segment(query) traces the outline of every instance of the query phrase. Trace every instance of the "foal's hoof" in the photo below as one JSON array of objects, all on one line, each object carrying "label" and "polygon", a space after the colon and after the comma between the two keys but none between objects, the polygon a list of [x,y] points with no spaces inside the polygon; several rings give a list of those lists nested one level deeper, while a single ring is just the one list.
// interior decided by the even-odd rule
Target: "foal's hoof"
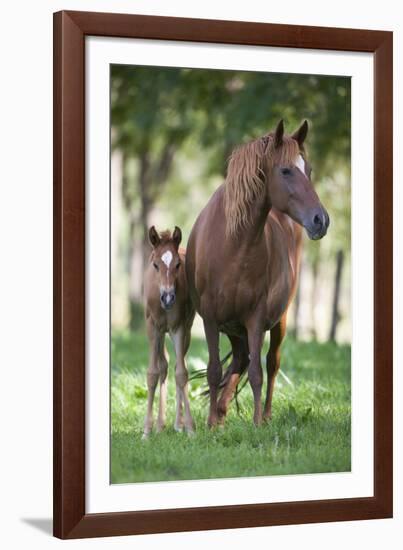
[{"label": "foal's hoof", "polygon": [[149,438],[150,432],[144,432],[141,437],[141,440],[145,441],[146,440]]}]

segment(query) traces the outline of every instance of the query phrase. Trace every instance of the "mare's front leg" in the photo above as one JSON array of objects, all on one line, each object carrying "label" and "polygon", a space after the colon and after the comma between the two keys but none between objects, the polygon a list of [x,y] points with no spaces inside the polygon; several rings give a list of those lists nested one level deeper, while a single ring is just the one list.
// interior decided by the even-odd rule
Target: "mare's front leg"
[{"label": "mare's front leg", "polygon": [[[188,394],[188,373],[185,361],[185,355],[188,345],[188,337],[185,329],[183,325],[180,325],[176,331],[170,333],[175,350],[176,358],[175,381],[176,379],[177,412],[176,415],[175,428],[179,431],[181,428],[183,422],[185,429],[188,433],[193,433],[194,429],[194,425],[190,409],[190,406]],[[182,419],[182,404],[184,408],[184,415]]]},{"label": "mare's front leg", "polygon": [[267,381],[267,392],[264,410],[264,420],[271,420],[272,414],[272,400],[275,381],[276,376],[280,367],[280,347],[285,335],[286,329],[286,314],[284,314],[278,323],[270,331],[270,346],[266,358],[266,365],[268,378]]},{"label": "mare's front leg", "polygon": [[264,335],[264,331],[257,315],[249,320],[247,324],[248,340],[250,360],[248,370],[248,375],[254,398],[254,422],[256,426],[260,425],[262,421],[262,405],[261,398],[263,379],[263,375],[261,363],[261,351]]},{"label": "mare's front leg", "polygon": [[209,352],[209,360],[207,370],[207,377],[209,386],[210,404],[210,408],[208,420],[208,426],[211,427],[215,426],[219,422],[218,413],[217,402],[219,387],[222,377],[222,368],[219,356],[219,332],[217,324],[213,321],[207,319],[203,319],[204,328]]},{"label": "mare's front leg", "polygon": [[147,386],[148,390],[147,401],[147,409],[144,427],[143,438],[146,438],[151,432],[153,424],[153,405],[156,388],[160,376],[159,363],[160,354],[163,347],[163,336],[150,318],[148,318],[146,322],[147,334],[149,342],[149,364],[147,372]]}]

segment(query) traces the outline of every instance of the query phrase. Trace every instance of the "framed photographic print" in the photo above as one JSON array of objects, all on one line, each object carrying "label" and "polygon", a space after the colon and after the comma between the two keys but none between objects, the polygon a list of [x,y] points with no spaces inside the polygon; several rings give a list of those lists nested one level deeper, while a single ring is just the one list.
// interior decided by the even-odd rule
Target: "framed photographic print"
[{"label": "framed photographic print", "polygon": [[381,518],[392,516],[392,32],[81,12],[58,12],[54,16],[54,535],[61,538],[72,538]]}]

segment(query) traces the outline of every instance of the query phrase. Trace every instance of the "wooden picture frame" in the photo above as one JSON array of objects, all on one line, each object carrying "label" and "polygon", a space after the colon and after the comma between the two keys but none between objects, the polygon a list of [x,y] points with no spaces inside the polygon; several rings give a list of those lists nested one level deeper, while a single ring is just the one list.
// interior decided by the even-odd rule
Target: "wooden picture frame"
[{"label": "wooden picture frame", "polygon": [[[216,529],[392,517],[392,249],[392,33],[383,31],[311,27],[228,21],[189,19],[166,17],[64,11],[54,14],[54,535],[60,538],[73,538]],[[317,49],[374,53],[374,294],[374,497],[362,498],[211,507],[94,514],[86,514],[85,473],[85,345],[85,256],[85,36],[101,36]]]}]

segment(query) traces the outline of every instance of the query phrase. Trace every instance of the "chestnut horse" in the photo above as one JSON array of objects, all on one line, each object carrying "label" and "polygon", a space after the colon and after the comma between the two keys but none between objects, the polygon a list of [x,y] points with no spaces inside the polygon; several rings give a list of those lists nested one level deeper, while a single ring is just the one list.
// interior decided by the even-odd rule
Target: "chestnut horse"
[{"label": "chestnut horse", "polygon": [[[275,131],[235,149],[230,158],[225,182],[216,191],[195,222],[188,242],[186,268],[189,288],[194,305],[203,320],[209,353],[207,374],[210,396],[209,427],[224,421],[228,405],[236,389],[241,374],[247,369],[254,398],[254,421],[257,426],[264,419],[270,419],[274,381],[280,365],[280,345],[285,335],[287,310],[296,288],[301,246],[301,225],[305,228],[309,237],[314,240],[322,238],[326,233],[329,223],[329,216],[319,200],[310,180],[311,169],[303,145],[308,129],[306,120],[293,135],[285,135],[282,120]],[[219,353],[219,332],[225,333],[231,342],[233,358],[226,375],[223,379]],[[265,333],[270,330],[270,348],[266,358],[268,379],[265,405],[262,413],[261,395],[263,379],[261,363],[261,350]],[[219,390],[224,385],[219,401]]]},{"label": "chestnut horse", "polygon": [[185,269],[185,251],[179,248],[182,236],[180,228],[176,227],[172,235],[168,230],[158,234],[154,226],[149,229],[149,239],[153,248],[145,274],[144,281],[145,313],[147,333],[150,347],[147,381],[148,390],[147,411],[145,420],[143,437],[147,437],[152,430],[153,420],[153,402],[158,379],[160,383],[160,395],[157,431],[161,431],[165,425],[168,359],[165,344],[165,334],[169,333],[172,340],[176,356],[176,368],[175,372],[176,386],[176,411],[175,430],[181,431],[183,426],[188,433],[193,433],[194,426],[190,410],[187,385],[188,375],[185,360],[185,356],[190,343],[190,335],[195,313],[187,288]]}]

